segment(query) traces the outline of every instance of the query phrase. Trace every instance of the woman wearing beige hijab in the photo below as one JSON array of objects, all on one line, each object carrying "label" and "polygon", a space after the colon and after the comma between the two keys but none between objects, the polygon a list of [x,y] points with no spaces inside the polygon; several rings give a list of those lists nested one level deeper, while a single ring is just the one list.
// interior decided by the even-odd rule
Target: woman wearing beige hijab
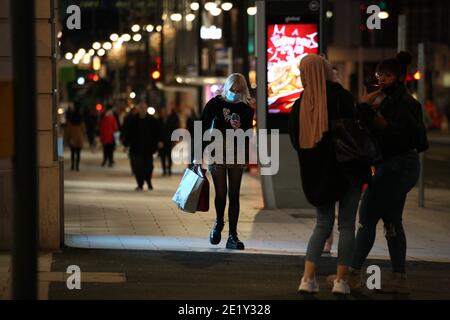
[{"label": "woman wearing beige hijab", "polygon": [[361,166],[353,163],[345,166],[338,164],[332,139],[331,126],[333,120],[339,118],[348,118],[353,119],[355,115],[354,102],[352,95],[339,84],[333,81],[333,73],[330,64],[320,56],[311,54],[302,59],[300,69],[302,82],[305,89],[301,97],[294,105],[290,117],[290,136],[294,147],[298,152],[303,190],[309,202],[316,207],[317,217],[316,226],[308,244],[304,272],[299,288],[299,292],[317,293],[319,289],[315,275],[316,265],[323,251],[324,245],[333,227],[335,216],[335,204],[339,202],[338,226],[339,232],[338,259],[337,274],[333,284],[332,293],[349,294],[350,290],[347,281],[347,273],[351,260],[354,244],[355,221],[360,197],[362,184],[370,178],[370,168]]}]

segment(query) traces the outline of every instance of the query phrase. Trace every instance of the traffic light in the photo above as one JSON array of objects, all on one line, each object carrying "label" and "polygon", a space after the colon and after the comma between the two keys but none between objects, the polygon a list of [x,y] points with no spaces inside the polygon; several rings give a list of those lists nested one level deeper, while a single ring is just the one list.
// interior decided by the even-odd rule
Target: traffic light
[{"label": "traffic light", "polygon": [[154,70],[151,75],[151,76],[153,80],[158,81],[161,77],[161,72],[158,70]]},{"label": "traffic light", "polygon": [[87,77],[89,81],[91,81],[95,82],[99,81],[99,76],[97,74],[91,73],[87,75],[89,76]]}]

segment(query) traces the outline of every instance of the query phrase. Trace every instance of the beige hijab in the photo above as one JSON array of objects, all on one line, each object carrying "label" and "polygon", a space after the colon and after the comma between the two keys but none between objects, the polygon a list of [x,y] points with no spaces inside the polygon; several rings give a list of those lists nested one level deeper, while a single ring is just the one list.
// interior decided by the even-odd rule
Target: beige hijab
[{"label": "beige hijab", "polygon": [[300,127],[299,134],[300,148],[307,149],[313,148],[322,139],[324,132],[328,131],[328,114],[327,107],[326,80],[332,81],[333,77],[333,73],[331,65],[326,60],[319,56],[314,54],[310,54],[301,59],[300,69],[302,82],[305,89],[302,95],[300,110]]}]

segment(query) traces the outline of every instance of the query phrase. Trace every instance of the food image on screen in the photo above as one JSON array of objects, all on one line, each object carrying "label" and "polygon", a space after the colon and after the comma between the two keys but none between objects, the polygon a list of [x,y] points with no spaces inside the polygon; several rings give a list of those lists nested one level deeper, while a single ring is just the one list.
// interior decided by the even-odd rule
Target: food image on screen
[{"label": "food image on screen", "polygon": [[313,53],[318,53],[318,33],[316,24],[274,24],[268,26],[267,66],[268,98],[268,109],[269,113],[289,113],[292,106],[299,97],[303,89],[300,77],[300,63],[302,58],[308,54]]}]

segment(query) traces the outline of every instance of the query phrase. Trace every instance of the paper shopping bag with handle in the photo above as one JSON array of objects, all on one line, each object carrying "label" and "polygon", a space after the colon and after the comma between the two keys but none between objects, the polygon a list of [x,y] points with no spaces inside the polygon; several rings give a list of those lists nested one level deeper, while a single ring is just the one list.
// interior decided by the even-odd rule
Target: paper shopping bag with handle
[{"label": "paper shopping bag with handle", "polygon": [[205,178],[202,177],[197,173],[195,167],[194,170],[186,169],[182,179],[177,190],[173,196],[172,201],[183,211],[191,213],[195,213],[197,210],[200,195]]}]

